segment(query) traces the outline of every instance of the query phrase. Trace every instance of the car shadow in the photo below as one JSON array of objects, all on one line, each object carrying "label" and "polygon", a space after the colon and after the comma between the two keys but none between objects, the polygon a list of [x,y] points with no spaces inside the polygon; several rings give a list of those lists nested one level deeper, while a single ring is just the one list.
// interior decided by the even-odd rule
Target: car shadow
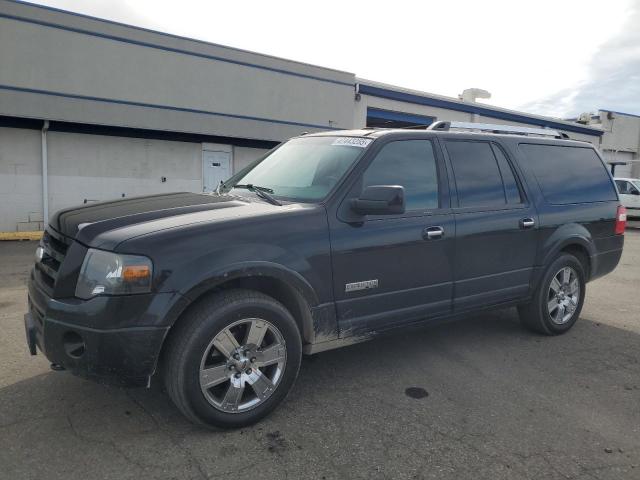
[{"label": "car shadow", "polygon": [[388,474],[401,476],[435,464],[460,474],[463,463],[497,474],[507,468],[526,476],[534,463],[538,473],[556,475],[562,458],[566,463],[563,475],[595,468],[624,469],[640,462],[640,441],[637,430],[640,407],[640,334],[581,318],[572,331],[560,337],[545,337],[522,330],[513,309],[479,315],[449,323],[379,337],[371,341],[304,358],[297,383],[287,400],[270,417],[252,427],[231,431],[211,431],[187,422],[157,385],[150,389],[127,390],[100,385],[62,373],[50,372],[0,388],[0,462],[9,478],[84,478],[99,472],[111,472],[121,478],[137,478],[141,473],[168,478],[205,478],[223,471],[244,473],[247,463],[238,452],[251,455],[251,465],[260,463],[265,478],[310,473],[332,477],[368,477],[374,464]]}]

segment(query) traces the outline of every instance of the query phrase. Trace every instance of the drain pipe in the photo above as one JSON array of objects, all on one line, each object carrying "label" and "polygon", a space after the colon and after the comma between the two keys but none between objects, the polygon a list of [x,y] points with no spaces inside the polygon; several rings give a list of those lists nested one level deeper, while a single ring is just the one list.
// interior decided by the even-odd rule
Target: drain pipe
[{"label": "drain pipe", "polygon": [[45,119],[41,133],[41,145],[42,167],[42,184],[43,206],[43,225],[45,229],[48,225],[49,217],[48,186],[48,163],[47,140],[47,134],[49,127],[49,121]]}]

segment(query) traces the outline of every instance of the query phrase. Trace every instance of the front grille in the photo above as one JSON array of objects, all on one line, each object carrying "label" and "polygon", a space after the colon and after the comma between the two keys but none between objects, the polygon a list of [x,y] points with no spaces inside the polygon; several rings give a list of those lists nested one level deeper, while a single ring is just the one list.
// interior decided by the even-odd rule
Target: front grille
[{"label": "front grille", "polygon": [[36,263],[36,268],[39,279],[44,286],[51,292],[55,286],[60,268],[68,250],[69,246],[64,237],[56,232],[49,229],[44,233],[41,243],[43,250],[43,255],[42,260]]}]

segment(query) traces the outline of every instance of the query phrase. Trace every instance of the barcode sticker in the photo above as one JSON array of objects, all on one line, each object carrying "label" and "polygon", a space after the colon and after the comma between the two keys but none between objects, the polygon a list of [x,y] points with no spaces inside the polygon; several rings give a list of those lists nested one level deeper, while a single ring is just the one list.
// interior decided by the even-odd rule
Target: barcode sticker
[{"label": "barcode sticker", "polygon": [[365,148],[371,143],[372,139],[353,137],[340,137],[335,139],[332,143],[332,145],[345,146],[350,146],[362,148]]}]

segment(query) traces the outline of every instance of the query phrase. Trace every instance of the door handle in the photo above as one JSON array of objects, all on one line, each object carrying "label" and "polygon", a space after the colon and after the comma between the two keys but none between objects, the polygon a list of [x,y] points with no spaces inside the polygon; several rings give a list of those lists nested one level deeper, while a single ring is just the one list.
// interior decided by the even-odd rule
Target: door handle
[{"label": "door handle", "polygon": [[432,227],[427,227],[423,229],[422,235],[423,239],[428,240],[434,240],[442,238],[444,235],[444,229],[440,226],[430,226]]},{"label": "door handle", "polygon": [[534,219],[530,218],[525,218],[520,220],[520,228],[525,229],[529,229],[535,226],[535,222]]}]

